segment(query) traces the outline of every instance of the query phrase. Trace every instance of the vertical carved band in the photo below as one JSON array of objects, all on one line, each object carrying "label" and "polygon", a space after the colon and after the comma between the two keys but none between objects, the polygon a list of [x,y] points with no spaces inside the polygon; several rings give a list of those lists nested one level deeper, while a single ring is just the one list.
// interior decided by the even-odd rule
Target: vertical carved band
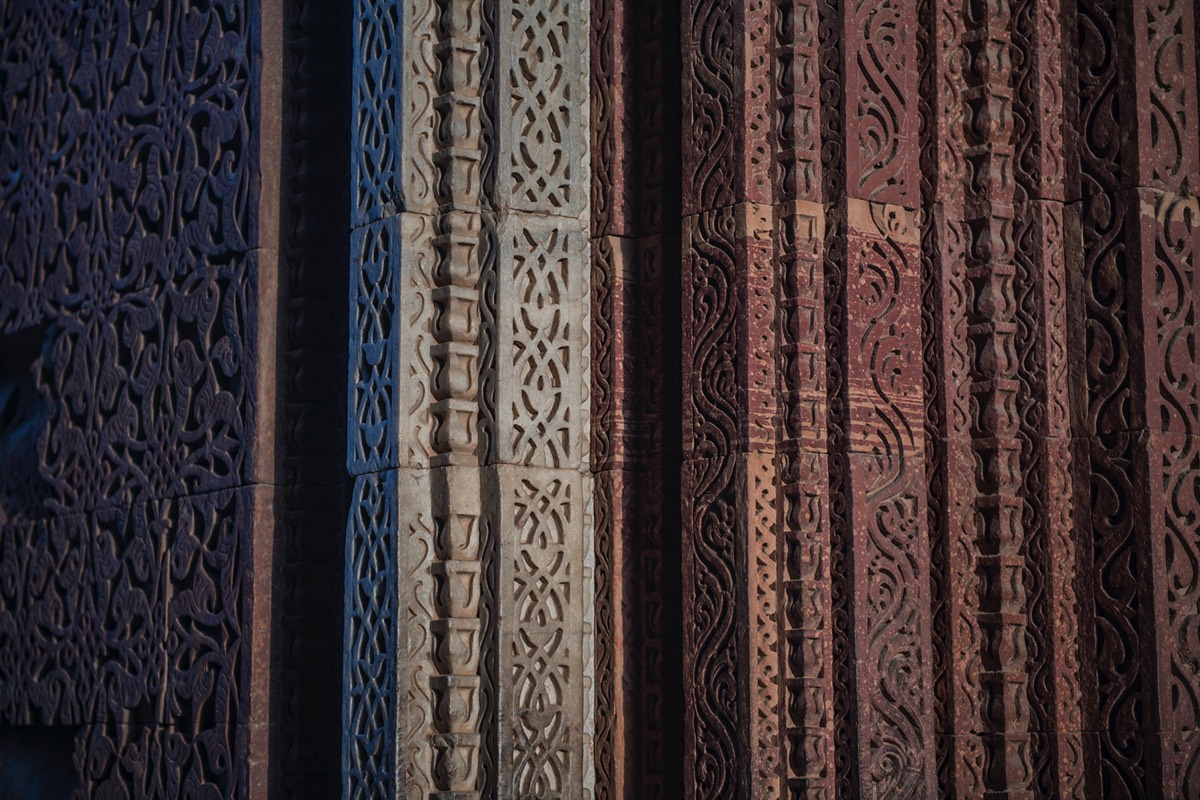
[{"label": "vertical carved band", "polygon": [[834,694],[831,548],[827,443],[828,389],[826,380],[824,243],[826,210],[822,204],[818,14],[816,2],[775,3],[773,52],[775,156],[775,290],[778,294],[777,389],[780,393],[778,474],[781,598],[782,705],[785,796],[798,799],[831,797],[835,789],[834,749]]},{"label": "vertical carved band", "polygon": [[979,796],[984,790],[979,766],[985,759],[978,733],[984,730],[982,717],[978,555],[976,517],[973,512],[974,480],[970,439],[970,361],[967,313],[967,231],[964,217],[967,181],[963,46],[965,23],[958,3],[929,0],[922,4],[923,54],[921,95],[923,124],[921,187],[925,212],[922,233],[924,342],[926,378],[926,443],[934,623],[935,687],[937,699],[939,784],[955,797]]},{"label": "vertical carved band", "polygon": [[773,49],[770,3],[699,0],[683,3],[683,259],[683,463],[682,488],[685,730],[684,791],[687,797],[780,797],[780,698],[776,463],[774,458],[775,304],[770,136]]},{"label": "vertical carved band", "polygon": [[1086,567],[1076,525],[1080,492],[1072,438],[1069,362],[1078,342],[1069,332],[1069,275],[1079,275],[1077,210],[1067,204],[1067,186],[1077,184],[1078,163],[1067,147],[1066,43],[1062,3],[1014,2],[1011,22],[1014,59],[1015,174],[1014,245],[1017,293],[1017,344],[1022,402],[1018,403],[1022,449],[1022,490],[1031,591],[1028,599],[1031,730],[1051,733],[1032,737],[1033,791],[1049,791],[1056,797],[1086,797],[1080,609],[1077,577]]},{"label": "vertical carved band", "polygon": [[1079,390],[1088,398],[1081,422],[1087,442],[1091,476],[1085,523],[1093,538],[1096,660],[1098,759],[1104,765],[1098,789],[1108,796],[1177,797],[1193,793],[1200,784],[1200,737],[1196,736],[1200,688],[1195,641],[1198,582],[1195,567],[1200,549],[1193,521],[1199,491],[1194,479],[1180,479],[1196,468],[1197,391],[1194,343],[1196,336],[1196,175],[1200,166],[1195,8],[1190,4],[1086,2],[1078,2],[1080,180],[1086,367]]},{"label": "vertical carved band", "polygon": [[977,17],[969,14],[964,38],[967,52],[966,86],[965,157],[969,180],[965,194],[967,325],[968,370],[962,377],[970,382],[969,425],[974,480],[970,488],[976,525],[976,569],[982,590],[979,598],[981,723],[984,789],[1028,798],[1032,785],[1028,653],[1026,641],[1025,523],[1020,494],[1020,456],[1018,319],[1014,230],[1014,135],[1011,36],[1012,9],[1006,0],[981,5]]},{"label": "vertical carved band", "polygon": [[355,578],[347,580],[346,601],[347,610],[343,729],[343,793],[346,798],[371,798],[389,794],[394,784],[392,753],[395,688],[395,557],[395,488],[386,475],[370,474],[356,478],[347,539],[347,573]]},{"label": "vertical carved band", "polygon": [[588,3],[501,0],[497,5],[497,118],[495,259],[489,263],[495,287],[494,426],[490,432],[489,474],[498,554],[497,582],[499,690],[499,781],[515,796],[578,798],[591,791],[591,731],[585,728],[585,707],[590,704],[592,563],[587,542],[591,540],[590,417],[590,288],[588,158]]},{"label": "vertical carved band", "polygon": [[399,298],[401,232],[398,218],[384,216],[394,197],[398,155],[399,85],[392,77],[399,71],[400,35],[396,17],[371,0],[356,1],[352,36],[355,67],[351,111],[351,253],[347,468],[355,480],[346,536],[345,647],[343,693],[342,777],[344,798],[372,798],[391,795],[395,789],[394,736],[395,731],[397,515],[395,473],[385,470],[396,463],[400,417],[397,394],[400,335]]},{"label": "vertical carved band", "polygon": [[933,704],[926,690],[932,675],[928,540],[924,470],[923,385],[919,361],[921,280],[915,209],[918,205],[917,18],[915,2],[865,2],[841,9],[822,4],[821,24],[838,42],[823,37],[822,70],[830,109],[823,107],[823,133],[844,144],[825,148],[828,335],[831,404],[829,416],[835,547],[837,620],[849,640],[838,655],[836,667],[850,728],[838,731],[845,767],[841,791],[873,790],[881,795],[920,796],[935,794]]},{"label": "vertical carved band", "polygon": [[356,36],[354,238],[350,470],[360,477],[347,541],[350,555],[345,768],[347,796],[470,797],[489,791],[544,797],[580,798],[590,774],[586,707],[590,664],[590,608],[589,347],[588,194],[579,188],[588,172],[588,114],[578,110],[587,65],[588,9],[582,3],[461,0],[408,0],[400,5],[362,2]]},{"label": "vertical carved band", "polygon": [[[481,726],[483,714],[483,514],[479,462],[480,304],[483,264],[482,226],[485,64],[482,56],[483,4],[461,0],[437,0],[437,39],[432,49],[437,66],[433,100],[433,194],[437,202],[432,241],[436,259],[430,294],[432,343],[430,348],[432,433],[430,481],[433,534],[431,561],[433,600],[430,624],[432,661],[429,677],[431,698],[411,697],[411,702],[432,699],[428,750],[412,755],[429,757],[430,797],[476,798],[483,787]],[[402,765],[419,775],[419,766]]]},{"label": "vertical carved band", "polygon": [[1061,10],[1052,4],[1001,3],[962,15],[953,4],[924,3],[923,115],[924,119],[922,197],[932,209],[924,225],[927,410],[931,531],[934,561],[940,776],[945,789],[960,798],[984,792],[1022,796],[1077,796],[1083,789],[1077,596],[1074,589],[1076,553],[1066,347],[1068,231],[1064,227],[1065,174]]}]

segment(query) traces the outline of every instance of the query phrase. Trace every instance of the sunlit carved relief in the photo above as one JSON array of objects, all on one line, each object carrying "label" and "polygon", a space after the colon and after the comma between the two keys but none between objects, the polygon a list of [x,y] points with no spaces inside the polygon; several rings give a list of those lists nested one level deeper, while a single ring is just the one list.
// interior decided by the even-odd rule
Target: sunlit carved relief
[{"label": "sunlit carved relief", "polygon": [[367,62],[357,75],[355,242],[352,337],[350,465],[362,485],[382,484],[377,503],[351,511],[347,558],[358,567],[347,575],[348,641],[354,654],[346,669],[345,787],[350,796],[507,793],[580,798],[585,774],[584,697],[585,522],[588,397],[586,190],[587,116],[577,105],[585,100],[586,20],[576,4],[465,1],[392,5],[361,4],[357,44]]}]

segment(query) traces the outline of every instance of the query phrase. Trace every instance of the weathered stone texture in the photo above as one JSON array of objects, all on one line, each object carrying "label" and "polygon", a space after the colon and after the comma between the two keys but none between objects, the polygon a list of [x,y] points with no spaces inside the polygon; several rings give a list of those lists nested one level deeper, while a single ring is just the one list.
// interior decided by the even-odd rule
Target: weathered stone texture
[{"label": "weathered stone texture", "polygon": [[5,4],[0,22],[0,724],[67,727],[84,796],[302,796],[467,798],[1189,798],[1200,796],[1200,383],[1196,258],[1200,245],[1200,20],[1192,3],[1141,0],[411,0]]}]

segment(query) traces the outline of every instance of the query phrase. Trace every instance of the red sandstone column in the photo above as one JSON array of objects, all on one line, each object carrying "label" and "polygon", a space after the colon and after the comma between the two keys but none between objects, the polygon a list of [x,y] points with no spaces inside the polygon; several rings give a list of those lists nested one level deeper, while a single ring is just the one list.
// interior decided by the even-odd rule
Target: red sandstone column
[{"label": "red sandstone column", "polygon": [[916,9],[883,2],[844,12],[839,5],[693,0],[684,8],[684,541],[686,790],[693,797],[855,796],[860,791],[923,797],[934,792],[928,569],[924,491],[917,203]]},{"label": "red sandstone column", "polygon": [[977,733],[983,730],[980,673],[979,578],[977,572],[977,527],[972,505],[974,482],[970,439],[970,383],[964,378],[969,370],[966,295],[967,237],[964,208],[968,169],[965,159],[964,39],[965,27],[960,4],[949,0],[928,0],[922,4],[923,46],[921,97],[924,126],[922,158],[924,321],[925,361],[929,393],[926,399],[926,441],[931,568],[935,689],[938,700],[938,756],[940,789],[953,798],[978,796],[982,791],[978,766],[985,760]]},{"label": "red sandstone column", "polygon": [[772,127],[771,122],[772,7],[769,3],[734,0],[687,0],[683,6],[683,388],[683,465],[685,796],[692,798],[764,798],[782,795],[781,715],[775,436],[775,338],[776,292],[773,257]]},{"label": "red sandstone column", "polygon": [[1087,407],[1081,411],[1091,463],[1088,528],[1094,537],[1097,718],[1087,726],[1101,732],[1094,744],[1101,764],[1100,787],[1105,797],[1191,797],[1200,795],[1200,596],[1198,520],[1200,516],[1200,393],[1196,347],[1200,331],[1196,266],[1200,209],[1194,196],[1200,167],[1195,8],[1192,3],[1081,1],[1078,6],[1083,252]]},{"label": "red sandstone column", "polygon": [[1079,583],[1088,566],[1077,522],[1082,485],[1076,475],[1079,463],[1072,440],[1070,359],[1082,355],[1082,347],[1069,334],[1069,273],[1078,274],[1078,209],[1067,205],[1068,187],[1078,185],[1078,160],[1068,143],[1064,60],[1069,59],[1062,2],[1014,1],[1011,17],[1015,122],[1014,248],[1018,370],[1018,431],[1022,444],[1020,472],[1027,570],[1033,579],[1027,600],[1030,649],[1028,656],[1033,795],[1080,799],[1087,796],[1081,651],[1090,645],[1081,632]]},{"label": "red sandstone column", "polygon": [[827,331],[830,384],[830,449],[835,587],[835,682],[844,682],[846,697],[838,714],[839,767],[847,765],[838,787],[843,796],[928,797],[936,794],[929,599],[929,563],[925,493],[918,211],[917,7],[915,1],[821,4],[823,150],[825,154]]},{"label": "red sandstone column", "polygon": [[1079,796],[1084,778],[1076,580],[1078,575],[1067,373],[1067,242],[1064,176],[1069,170],[1064,139],[1061,9],[1055,4],[1000,0],[972,7],[932,0],[924,3],[924,199],[926,362],[930,392],[926,420],[936,632],[940,782],[948,796]]},{"label": "red sandstone column", "polygon": [[598,0],[592,4],[592,329],[592,432],[591,467],[595,482],[596,577],[596,798],[668,798],[680,796],[678,578],[678,315],[679,295],[678,37],[677,10],[669,1]]},{"label": "red sandstone column", "polygon": [[630,511],[621,468],[612,468],[625,436],[621,399],[626,395],[623,355],[630,342],[624,337],[626,312],[625,247],[607,236],[612,228],[621,229],[629,169],[626,100],[631,88],[628,45],[630,36],[626,5],[620,0],[597,0],[591,7],[591,40],[590,79],[592,174],[591,258],[592,262],[591,388],[592,406],[591,458],[595,481],[595,690],[596,722],[594,745],[597,800],[624,797],[628,781],[639,773],[639,749],[628,740],[637,712],[623,688],[636,677],[635,641],[622,610],[636,588],[636,574],[627,556],[623,532]]},{"label": "red sandstone column", "polygon": [[972,494],[980,588],[978,621],[981,635],[979,689],[982,716],[983,788],[986,797],[1031,798],[1033,771],[1030,734],[1028,604],[1025,575],[1026,521],[1022,514],[1020,454],[1022,446],[1018,405],[1021,398],[1015,219],[1013,51],[1009,29],[1013,9],[1007,0],[980,3],[966,12],[966,163],[971,177],[966,190],[966,309],[969,395],[969,440],[974,458]]},{"label": "red sandstone column", "polygon": [[834,751],[833,612],[826,374],[824,242],[825,210],[822,201],[820,85],[817,2],[776,2],[772,44],[774,93],[773,127],[776,137],[774,241],[777,302],[777,385],[781,407],[778,422],[777,486],[782,666],[781,677],[785,796],[798,800],[831,797],[835,783]]}]

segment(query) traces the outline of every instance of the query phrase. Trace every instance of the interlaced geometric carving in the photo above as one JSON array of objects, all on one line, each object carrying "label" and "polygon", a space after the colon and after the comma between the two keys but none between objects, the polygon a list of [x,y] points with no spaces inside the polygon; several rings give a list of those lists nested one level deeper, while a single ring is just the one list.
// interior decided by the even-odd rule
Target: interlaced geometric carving
[{"label": "interlaced geometric carving", "polygon": [[591,794],[591,733],[585,697],[591,692],[590,591],[591,482],[585,478],[589,441],[589,260],[586,237],[589,192],[579,183],[587,174],[588,115],[582,94],[588,73],[586,8],[559,0],[505,0],[497,4],[495,26],[499,54],[497,81],[497,216],[491,258],[485,261],[484,296],[495,287],[493,352],[485,348],[484,382],[495,387],[493,447],[487,455],[499,484],[498,506],[491,510],[497,534],[499,629],[498,648],[501,714],[511,727],[499,730],[499,786],[517,795],[580,798]]},{"label": "interlaced geometric carving", "polygon": [[576,237],[561,230],[534,231],[527,229],[520,232],[514,240],[513,289],[518,305],[512,321],[514,374],[520,383],[519,395],[511,404],[512,426],[511,449],[519,463],[558,467],[567,465],[579,454],[573,433],[580,413],[570,389],[577,379],[580,354],[574,352],[572,345],[578,333],[573,321],[570,272]]},{"label": "interlaced geometric carving", "polygon": [[398,376],[397,283],[399,278],[400,220],[395,216],[369,224],[351,233],[351,252],[357,266],[352,284],[355,304],[351,333],[351,362],[353,370],[350,401],[351,417],[349,462],[360,469],[380,469],[395,463],[398,446],[396,431],[399,425],[396,380]]},{"label": "interlaced geometric carving", "polygon": [[514,791],[521,795],[551,798],[563,798],[573,776],[570,728],[572,724],[567,694],[571,679],[573,650],[568,627],[573,594],[577,591],[569,553],[574,510],[570,485],[553,479],[541,484],[521,479],[513,502],[515,535],[520,548],[514,555],[512,572],[514,585],[513,610],[518,628],[512,640],[513,656],[512,692],[517,711],[512,730],[515,738],[513,776]]},{"label": "interlaced geometric carving", "polygon": [[346,697],[343,716],[343,789],[347,798],[372,798],[395,787],[394,757],[396,605],[396,497],[395,474],[386,472],[363,475],[356,478],[347,533],[346,635],[345,684]]},{"label": "interlaced geometric carving", "polygon": [[354,227],[377,220],[396,209],[398,175],[400,171],[400,127],[404,121],[401,108],[402,70],[402,20],[405,10],[401,2],[390,0],[357,0],[354,4],[354,49],[356,68],[352,89],[351,187],[353,192],[351,222]]},{"label": "interlaced geometric carving", "polygon": [[571,29],[568,0],[511,0],[511,29],[504,32],[514,52],[508,77],[513,137],[509,160],[513,208],[546,213],[576,213],[580,205],[575,196],[579,191],[572,184],[584,177],[572,171],[576,155],[568,138],[585,132],[581,115],[573,116],[575,108],[582,103],[571,46],[581,32]]},{"label": "interlaced geometric carving", "polygon": [[397,618],[398,474],[392,470],[409,449],[398,435],[411,424],[401,420],[401,324],[411,318],[402,312],[402,255],[405,224],[398,215],[402,127],[402,4],[361,0],[354,4],[352,38],[354,64],[350,128],[350,304],[346,463],[355,481],[346,530],[342,723],[342,790],[344,797],[369,798],[391,795],[397,789],[394,745],[397,725],[396,694],[398,648]]}]

